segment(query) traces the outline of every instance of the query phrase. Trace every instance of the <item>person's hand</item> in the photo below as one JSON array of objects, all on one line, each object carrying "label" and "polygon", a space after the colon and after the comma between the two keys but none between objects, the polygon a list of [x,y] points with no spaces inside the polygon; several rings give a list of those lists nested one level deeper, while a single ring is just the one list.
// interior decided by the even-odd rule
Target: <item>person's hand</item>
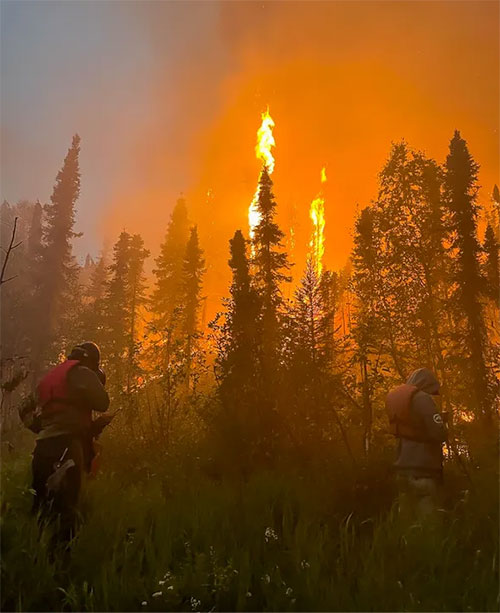
[{"label": "person's hand", "polygon": [[106,414],[100,416],[92,422],[92,435],[95,437],[100,435],[105,427],[109,425],[112,420],[115,416],[115,412],[110,414]]}]

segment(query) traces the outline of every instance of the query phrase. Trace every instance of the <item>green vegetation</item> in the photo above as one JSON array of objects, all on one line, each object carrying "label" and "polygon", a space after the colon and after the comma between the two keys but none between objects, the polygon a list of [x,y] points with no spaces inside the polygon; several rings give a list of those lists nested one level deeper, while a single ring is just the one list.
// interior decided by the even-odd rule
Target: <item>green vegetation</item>
[{"label": "green vegetation", "polygon": [[392,449],[376,463],[354,470],[337,458],[309,468],[307,475],[293,464],[255,473],[247,481],[209,478],[203,459],[195,458],[147,462],[121,450],[118,439],[109,434],[101,474],[88,484],[83,507],[85,522],[68,556],[61,553],[50,562],[48,529],[40,534],[35,520],[30,514],[28,451],[15,452],[4,463],[2,488],[2,610],[35,611],[163,611],[258,610],[415,611],[498,611],[498,490],[495,474],[474,473],[477,493],[469,490],[465,479],[451,462],[447,466],[447,498],[436,522],[423,527],[399,515],[393,502],[395,493],[392,477],[387,469]]}]

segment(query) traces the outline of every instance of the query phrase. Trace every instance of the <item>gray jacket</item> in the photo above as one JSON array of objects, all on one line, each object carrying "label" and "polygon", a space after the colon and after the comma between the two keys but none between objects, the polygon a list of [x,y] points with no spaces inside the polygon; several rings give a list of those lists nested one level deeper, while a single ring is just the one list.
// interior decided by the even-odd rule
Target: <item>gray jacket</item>
[{"label": "gray jacket", "polygon": [[439,393],[439,383],[434,375],[429,369],[422,368],[413,372],[408,379],[407,384],[416,386],[419,391],[415,393],[412,399],[411,409],[423,425],[429,440],[424,442],[400,438],[398,457],[394,466],[400,472],[423,477],[440,477],[442,470],[442,444],[446,439],[446,430],[441,416],[431,396]]}]

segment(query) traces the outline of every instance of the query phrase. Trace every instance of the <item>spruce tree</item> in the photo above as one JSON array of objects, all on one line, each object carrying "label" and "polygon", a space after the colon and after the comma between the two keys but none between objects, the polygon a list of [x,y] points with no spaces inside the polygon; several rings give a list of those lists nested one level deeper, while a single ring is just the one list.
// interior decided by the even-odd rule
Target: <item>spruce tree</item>
[{"label": "spruce tree", "polygon": [[483,269],[486,282],[486,292],[489,298],[494,301],[497,305],[500,304],[500,273],[499,268],[500,264],[499,257],[499,244],[496,239],[494,229],[489,222],[485,232],[483,247],[485,258]]},{"label": "spruce tree", "polygon": [[259,217],[259,224],[255,227],[252,239],[252,269],[255,285],[260,301],[260,312],[258,321],[260,370],[262,381],[262,400],[259,407],[260,415],[261,438],[260,445],[262,454],[269,459],[273,458],[279,429],[279,402],[283,371],[282,346],[283,348],[285,315],[281,285],[291,279],[286,273],[290,266],[283,245],[284,234],[276,222],[276,204],[272,190],[273,186],[268,170],[264,164],[259,180],[257,206]]},{"label": "spruce tree", "polygon": [[[104,327],[103,334],[104,355],[109,365],[112,389],[118,394],[125,394],[130,405],[132,399],[131,394],[135,389],[140,374],[139,357],[141,346],[139,339],[139,322],[141,310],[146,303],[146,290],[144,272],[144,263],[149,253],[144,247],[143,240],[139,234],[131,235],[123,230],[113,249],[113,260],[107,272],[108,279],[105,283],[105,294],[103,298],[95,298],[103,314]],[[101,269],[99,275],[101,282],[104,275]],[[98,284],[98,278],[94,277],[94,282]],[[95,287],[96,295],[99,287]]]},{"label": "spruce tree", "polygon": [[320,288],[320,282],[314,265],[311,259],[308,259],[304,275],[295,294],[295,303],[294,314],[296,335],[295,340],[302,355],[300,361],[305,369],[310,368],[318,368],[321,362],[322,349],[321,344],[323,309],[322,294]]},{"label": "spruce tree", "polygon": [[108,279],[108,269],[104,258],[102,254],[94,266],[90,276],[90,281],[84,297],[85,303],[84,309],[82,317],[83,323],[84,337],[89,339],[95,342],[99,345],[105,344],[105,318],[104,301]]},{"label": "spruce tree", "polygon": [[462,354],[461,366],[468,379],[464,393],[468,394],[469,406],[480,419],[487,422],[491,420],[493,410],[486,363],[487,339],[481,301],[484,287],[480,269],[480,246],[477,236],[477,220],[478,212],[477,195],[478,187],[477,180],[478,166],[470,154],[465,139],[456,131],[451,141],[445,167],[445,202],[450,216],[448,237],[453,253],[452,279],[456,287],[453,297],[452,305],[455,315],[455,324],[459,329],[455,347]]},{"label": "spruce tree", "polygon": [[175,313],[179,306],[182,290],[182,278],[185,252],[189,234],[189,224],[186,204],[184,198],[179,198],[172,213],[164,241],[161,246],[160,254],[155,261],[156,267],[153,271],[155,278],[155,285],[151,299],[150,308],[152,315],[152,329],[163,337],[166,330],[172,328]]},{"label": "spruce tree", "polygon": [[198,346],[197,340],[199,333],[199,316],[202,303],[202,299],[201,292],[203,275],[205,271],[205,263],[203,257],[203,252],[199,245],[198,235],[196,225],[190,230],[190,237],[186,246],[182,271],[181,318],[182,325],[181,329],[186,343],[186,380],[189,388],[192,372],[192,363],[195,352]]},{"label": "spruce tree", "polygon": [[380,249],[380,235],[376,210],[372,207],[367,207],[362,210],[355,223],[354,244],[352,259],[353,265],[352,286],[355,298],[354,322],[352,333],[354,341],[353,368],[359,371],[359,387],[362,400],[363,416],[363,439],[365,452],[369,450],[372,437],[373,418],[374,390],[379,377],[379,368],[381,348],[384,344],[384,327],[379,313],[381,306],[379,295],[381,290],[379,253]]},{"label": "spruce tree", "polygon": [[258,345],[256,323],[259,311],[259,302],[257,293],[252,284],[249,264],[246,251],[246,242],[241,231],[237,230],[230,242],[230,258],[228,262],[232,272],[232,283],[230,289],[231,298],[228,303],[227,322],[227,339],[223,367],[223,378],[227,382],[228,378],[235,380],[241,380],[241,384],[230,383],[234,388],[231,393],[235,394],[237,387],[246,388],[244,380],[251,377],[255,370],[254,364]]},{"label": "spruce tree", "polygon": [[129,253],[131,237],[127,232],[122,231],[113,249],[112,261],[109,268],[103,307],[103,311],[105,315],[105,339],[103,355],[103,360],[109,371],[111,388],[117,395],[124,391],[126,383],[126,364],[127,350],[129,343],[129,333],[131,326],[131,315],[129,303],[130,294],[129,287]]},{"label": "spruce tree", "polygon": [[128,249],[128,283],[127,281],[129,295],[128,302],[130,313],[130,327],[128,333],[127,377],[127,394],[131,392],[140,373],[139,362],[139,356],[141,345],[138,339],[138,335],[140,311],[146,303],[146,288],[144,272],[144,263],[150,252],[144,248],[144,241],[140,235],[136,234],[131,237]]},{"label": "spruce tree", "polygon": [[232,469],[236,468],[245,475],[250,468],[255,448],[258,444],[259,430],[258,412],[260,387],[259,366],[257,355],[259,344],[256,322],[259,314],[259,300],[257,292],[253,287],[246,250],[246,242],[241,231],[237,230],[230,242],[230,258],[228,262],[232,273],[232,282],[230,288],[230,297],[226,302],[225,324],[220,328],[221,337],[218,344],[217,368],[219,384],[218,391],[222,406],[216,425],[216,431],[220,438],[220,446],[225,450],[224,454],[231,464]]},{"label": "spruce tree", "polygon": [[271,388],[275,374],[280,344],[281,310],[283,299],[281,291],[281,284],[291,280],[286,273],[290,266],[288,262],[287,255],[283,250],[283,244],[284,234],[275,221],[276,211],[276,204],[272,190],[273,184],[268,171],[264,165],[259,179],[257,207],[259,214],[259,222],[254,231],[252,243],[253,254],[252,263],[256,288],[259,294],[261,305],[260,321],[262,366],[264,375],[268,382],[267,387]]},{"label": "spruce tree", "polygon": [[403,142],[393,146],[390,157],[380,175],[380,189],[376,204],[381,233],[381,269],[384,291],[380,293],[386,327],[395,364],[400,376],[404,376],[413,366],[414,361],[434,367],[438,351],[435,345],[439,340],[437,304],[435,293],[437,286],[437,273],[444,265],[442,243],[443,238],[442,209],[440,199],[440,174],[437,164],[420,153],[413,151]]},{"label": "spruce tree", "polygon": [[288,262],[287,255],[283,250],[283,240],[285,236],[275,221],[276,211],[276,204],[272,190],[273,184],[266,167],[264,166],[259,179],[257,208],[260,216],[259,222],[254,231],[254,237],[252,243],[254,253],[252,263],[255,269],[255,280],[257,288],[262,297],[264,310],[271,311],[276,315],[282,302],[282,296],[280,286],[282,282],[290,281],[290,277],[284,273],[290,266]]},{"label": "spruce tree", "polygon": [[42,253],[42,277],[40,285],[39,306],[43,333],[35,350],[35,354],[39,360],[43,358],[55,359],[61,349],[72,341],[72,323],[74,323],[78,305],[78,268],[72,253],[72,239],[78,235],[74,231],[76,203],[80,192],[80,172],[79,165],[80,137],[75,135],[65,158],[62,168],[58,173],[51,197],[51,204],[45,206],[46,224],[44,230],[44,247]]},{"label": "spruce tree", "polygon": [[319,282],[322,309],[317,338],[319,339],[320,347],[321,368],[327,371],[331,371],[335,365],[336,355],[337,351],[335,339],[336,328],[335,319],[339,309],[339,303],[342,293],[340,280],[340,276],[338,273],[324,269]]}]

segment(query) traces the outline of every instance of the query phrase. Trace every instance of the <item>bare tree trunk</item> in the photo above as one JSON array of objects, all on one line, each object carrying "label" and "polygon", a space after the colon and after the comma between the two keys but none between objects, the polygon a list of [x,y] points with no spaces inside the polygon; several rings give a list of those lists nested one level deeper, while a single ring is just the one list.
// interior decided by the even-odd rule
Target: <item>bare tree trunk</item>
[{"label": "bare tree trunk", "polygon": [[18,217],[16,216],[14,220],[14,223],[10,241],[8,248],[6,250],[2,248],[5,252],[5,257],[2,266],[0,274],[0,285],[4,284],[13,279],[16,278],[17,275],[7,278],[5,278],[7,269],[7,266],[10,256],[14,249],[15,249],[22,244],[22,241],[15,243],[15,240],[17,228]]}]

